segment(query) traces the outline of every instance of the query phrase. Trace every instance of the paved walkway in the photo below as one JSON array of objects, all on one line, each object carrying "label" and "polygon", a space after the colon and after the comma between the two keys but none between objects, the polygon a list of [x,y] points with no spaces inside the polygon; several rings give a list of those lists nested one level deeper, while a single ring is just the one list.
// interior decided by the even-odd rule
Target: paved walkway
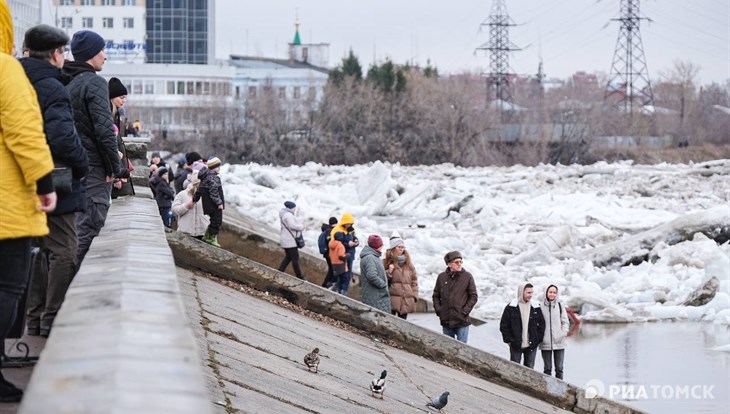
[{"label": "paved walkway", "polygon": [[[381,413],[430,412],[424,404],[447,389],[451,394],[449,404],[442,413],[505,413],[516,414],[539,413],[569,413],[542,401],[386,345],[369,338],[346,331],[228,287],[178,267],[178,274],[183,300],[200,348],[201,358],[206,361],[206,376],[211,400],[218,403],[218,413],[232,412],[255,413]],[[388,371],[388,384],[384,400],[372,398],[368,389],[369,381],[384,369]],[[304,355],[315,347],[320,347],[321,361],[319,374],[309,373],[302,362]]]}]

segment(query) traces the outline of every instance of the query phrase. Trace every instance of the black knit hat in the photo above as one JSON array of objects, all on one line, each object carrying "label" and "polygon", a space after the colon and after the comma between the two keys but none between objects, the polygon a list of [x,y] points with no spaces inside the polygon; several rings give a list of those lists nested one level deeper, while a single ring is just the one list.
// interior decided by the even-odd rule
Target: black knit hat
[{"label": "black knit hat", "polygon": [[98,34],[89,30],[81,30],[74,34],[71,41],[71,51],[75,61],[79,61],[84,62],[89,60],[96,56],[106,46],[104,39]]},{"label": "black knit hat", "polygon": [[192,165],[194,162],[202,160],[202,158],[200,154],[194,151],[186,154],[185,157],[186,161],[188,165]]},{"label": "black knit hat", "polygon": [[24,48],[30,51],[39,52],[51,51],[61,47],[67,45],[69,41],[69,36],[60,29],[44,24],[40,24],[31,28],[25,32],[24,43]]},{"label": "black knit hat", "polygon": [[338,223],[338,219],[335,217],[330,217],[329,220],[329,224],[332,225],[336,225]]},{"label": "black knit hat", "polygon": [[112,99],[118,97],[127,95],[128,93],[127,89],[119,79],[113,76],[108,82],[109,90],[109,98]]}]

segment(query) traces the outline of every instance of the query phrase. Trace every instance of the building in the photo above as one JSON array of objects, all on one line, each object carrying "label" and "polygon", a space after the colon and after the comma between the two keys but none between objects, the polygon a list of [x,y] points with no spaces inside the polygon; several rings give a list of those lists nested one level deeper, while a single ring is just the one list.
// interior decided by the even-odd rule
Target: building
[{"label": "building", "polygon": [[22,45],[25,33],[28,29],[41,23],[41,0],[9,0],[9,6],[13,20],[14,30],[14,40],[16,49],[19,54],[22,49]]},{"label": "building", "polygon": [[50,19],[43,18],[51,24],[64,30],[71,36],[79,30],[92,30],[102,36],[107,42],[106,50],[109,62],[114,63],[144,63],[146,59],[146,26],[145,21],[146,3],[157,3],[159,0],[53,0],[53,7],[50,11]]},{"label": "building", "polygon": [[147,42],[147,63],[200,64],[207,64],[215,62],[214,0],[148,0],[146,10]]}]

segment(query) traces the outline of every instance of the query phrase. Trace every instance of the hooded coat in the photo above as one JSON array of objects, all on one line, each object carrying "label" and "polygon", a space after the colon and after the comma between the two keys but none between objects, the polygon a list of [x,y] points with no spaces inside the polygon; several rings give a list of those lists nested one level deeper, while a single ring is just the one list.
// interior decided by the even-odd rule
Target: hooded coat
[{"label": "hooded coat", "polygon": [[435,312],[439,317],[442,326],[453,329],[470,325],[471,323],[469,316],[478,299],[478,296],[473,276],[469,272],[464,269],[458,272],[453,272],[447,266],[447,270],[438,275],[434,289],[432,298]]},{"label": "hooded coat", "polygon": [[279,213],[280,221],[280,246],[285,249],[288,248],[296,248],[297,244],[295,238],[297,236],[303,231],[305,227],[303,223],[297,218],[292,210],[288,208],[282,208]]},{"label": "hooded coat", "polygon": [[357,240],[354,229],[347,230],[346,225],[354,225],[355,221],[353,216],[349,213],[344,213],[337,225],[333,227],[330,233],[330,238],[333,239],[336,232],[342,232],[345,237],[343,243],[347,252],[354,258],[357,245],[350,247],[349,242]]},{"label": "hooded coat", "polygon": [[187,209],[187,203],[193,200],[193,197],[190,193],[191,188],[195,188],[193,184],[189,184],[188,188],[180,192],[176,195],[172,205],[172,212],[178,217],[178,230],[191,235],[195,237],[199,236],[203,236],[209,224],[209,220],[204,214],[201,202],[194,203],[192,209]]},{"label": "hooded coat", "polygon": [[[500,323],[500,329],[503,338],[503,342],[509,344],[511,348],[522,349],[522,340],[523,330],[522,317],[519,306],[520,302],[525,303],[523,300],[523,294],[527,283],[522,283],[518,288],[517,297],[510,302],[505,308]],[[537,348],[541,343],[545,333],[545,321],[539,304],[536,300],[532,299],[529,303],[528,338],[529,344],[528,348],[533,349]]]},{"label": "hooded coat", "polygon": [[0,239],[7,239],[47,235],[49,231],[46,222],[46,214],[36,209],[40,202],[36,192],[36,182],[50,173],[53,168],[53,160],[43,132],[43,121],[35,91],[28,79],[20,63],[10,55],[13,48],[13,24],[7,2],[0,2],[0,165],[2,169],[0,176],[0,192],[3,196],[3,206],[0,210]]},{"label": "hooded coat", "polygon": [[57,192],[57,208],[48,215],[63,215],[85,210],[86,206],[85,185],[80,180],[88,173],[88,164],[87,153],[81,142],[75,128],[70,96],[63,82],[70,80],[61,70],[45,60],[31,57],[19,59],[36,92],[44,123],[43,128],[54,162],[62,166],[72,168],[72,183],[71,192],[65,193]]},{"label": "hooded coat", "polygon": [[[401,314],[408,314],[414,312],[417,300],[419,291],[416,271],[412,263],[406,263],[399,265],[396,258],[393,264],[394,266],[393,271],[388,275],[389,283],[389,291],[391,299],[391,309]],[[384,261],[384,268],[386,264]]]},{"label": "hooded coat", "polygon": [[368,305],[387,313],[391,313],[391,301],[388,289],[388,280],[378,251],[369,246],[365,246],[360,253],[360,273],[361,299],[364,304]]},{"label": "hooded coat", "polygon": [[556,350],[565,349],[565,339],[569,330],[569,321],[566,307],[559,302],[559,294],[553,301],[549,301],[547,297],[547,290],[551,287],[558,287],[554,285],[549,285],[545,292],[545,297],[542,303],[539,304],[546,324],[545,331],[540,347],[541,350]]}]

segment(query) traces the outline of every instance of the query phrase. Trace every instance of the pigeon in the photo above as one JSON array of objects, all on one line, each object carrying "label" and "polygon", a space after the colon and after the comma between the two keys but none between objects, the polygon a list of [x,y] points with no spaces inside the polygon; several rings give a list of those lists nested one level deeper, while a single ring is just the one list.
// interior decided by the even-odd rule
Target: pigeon
[{"label": "pigeon", "polygon": [[427,407],[431,407],[435,408],[440,411],[443,408],[447,405],[448,401],[448,397],[450,393],[446,390],[440,397],[426,404]]},{"label": "pigeon", "polygon": [[383,399],[384,392],[386,385],[386,381],[387,371],[383,370],[379,377],[375,377],[370,384],[371,396],[375,397],[375,394],[379,394],[381,399]]},{"label": "pigeon", "polygon": [[315,373],[317,373],[320,360],[319,353],[319,349],[315,348],[312,352],[305,355],[304,360],[305,364],[310,372],[313,367]]}]

